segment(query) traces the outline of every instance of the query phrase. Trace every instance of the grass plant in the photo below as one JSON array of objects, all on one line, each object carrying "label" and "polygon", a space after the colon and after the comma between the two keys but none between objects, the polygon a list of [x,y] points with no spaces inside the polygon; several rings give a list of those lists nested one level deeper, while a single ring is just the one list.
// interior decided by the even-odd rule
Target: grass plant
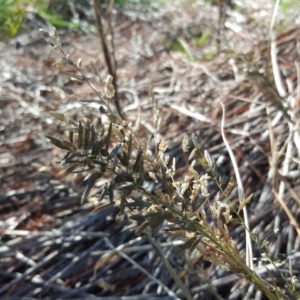
[{"label": "grass plant", "polygon": [[[54,118],[70,127],[67,139],[59,136],[46,135],[52,144],[66,152],[60,163],[66,167],[65,174],[74,173],[86,173],[85,186],[81,199],[82,203],[86,201],[95,183],[104,177],[106,182],[102,187],[97,210],[112,205],[119,207],[120,213],[130,217],[132,224],[124,229],[129,230],[135,229],[137,234],[150,233],[153,238],[161,229],[185,241],[182,250],[197,250],[207,260],[249,281],[269,299],[299,299],[299,295],[296,291],[297,281],[295,277],[291,281],[285,278],[285,288],[279,288],[275,283],[266,281],[254,271],[251,245],[256,242],[276,269],[276,265],[265,252],[266,244],[260,245],[251,231],[248,223],[246,205],[251,199],[251,195],[245,196],[237,166],[224,133],[225,114],[224,113],[221,127],[223,139],[230,154],[235,172],[235,178],[226,175],[195,135],[184,137],[182,141],[182,156],[188,165],[186,173],[180,177],[176,176],[178,158],[165,155],[169,143],[159,133],[162,120],[160,114],[159,103],[150,87],[149,98],[152,102],[152,120],[155,134],[145,139],[139,138],[141,116],[136,116],[135,122],[128,121],[119,102],[114,102],[117,88],[117,83],[113,76],[108,75],[102,92],[97,91],[90,83],[81,66],[81,61],[74,61],[64,51],[56,31],[52,34],[40,29],[41,34],[62,59],[56,63],[57,67],[69,66],[72,70],[70,79],[77,84],[87,84],[96,96],[95,98],[80,98],[80,102],[97,103],[99,108],[99,120],[97,128],[90,119],[75,120],[57,111],[50,112]],[[246,233],[247,257],[242,257],[234,239],[230,235],[229,228],[238,224],[243,224]],[[186,299],[192,299],[192,295],[175,272],[172,276]],[[234,207],[227,199],[237,181],[239,200],[239,207]],[[208,187],[210,181],[214,182],[219,191],[212,200]],[[95,65],[91,63],[92,71],[101,83],[101,78]],[[146,188],[145,181],[151,181],[154,186],[153,190]],[[63,88],[68,95],[75,94],[71,88]],[[200,164],[202,172],[197,171]],[[102,44],[107,43],[102,38]],[[111,69],[114,75],[116,69]],[[174,272],[169,268],[169,273]],[[243,210],[243,216],[239,213]]]}]

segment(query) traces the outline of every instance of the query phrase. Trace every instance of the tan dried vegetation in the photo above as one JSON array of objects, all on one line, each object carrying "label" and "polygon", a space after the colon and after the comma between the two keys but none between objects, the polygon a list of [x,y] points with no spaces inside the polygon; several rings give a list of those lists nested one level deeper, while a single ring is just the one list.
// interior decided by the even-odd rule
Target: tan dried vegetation
[{"label": "tan dried vegetation", "polygon": [[[234,176],[226,176],[208,152],[200,144],[195,135],[185,135],[182,141],[182,155],[188,166],[183,176],[176,176],[177,166],[177,158],[165,155],[168,145],[167,140],[160,135],[161,118],[157,100],[151,88],[149,93],[152,103],[152,117],[154,132],[153,136],[146,139],[138,138],[141,116],[137,116],[135,123],[128,121],[125,115],[114,108],[115,88],[113,78],[109,74],[102,94],[89,85],[98,98],[79,98],[84,102],[96,102],[99,106],[99,123],[96,128],[90,120],[79,121],[71,119],[59,112],[50,112],[53,117],[71,127],[68,139],[47,135],[52,144],[66,151],[60,163],[66,167],[65,174],[87,172],[86,185],[81,199],[82,203],[88,199],[91,189],[100,178],[105,178],[106,182],[102,187],[102,191],[98,198],[99,204],[96,211],[113,204],[118,206],[122,214],[129,215],[133,223],[125,229],[135,229],[138,234],[151,230],[153,237],[159,230],[164,230],[184,241],[182,249],[197,250],[204,258],[249,281],[270,299],[286,299],[299,296],[296,292],[297,280],[285,280],[285,286],[283,290],[274,283],[263,280],[254,270],[251,243],[259,244],[254,234],[250,232],[247,216],[246,205],[251,199],[251,195],[245,198],[238,171],[235,167],[235,175],[238,184],[239,206],[233,206],[227,199],[235,185]],[[61,61],[55,67],[67,65],[73,69],[71,79],[78,84],[90,84],[81,67],[81,60],[76,62],[63,51],[58,35],[41,30],[41,34],[61,57]],[[235,241],[230,235],[230,228],[238,223],[243,224],[246,232],[247,256],[246,260],[242,257]],[[175,274],[174,279],[181,289],[186,299],[192,299],[190,291],[186,289],[180,278]],[[209,181],[215,181],[218,191],[213,200],[208,190]],[[144,180],[151,181],[155,188],[150,190],[145,187]],[[96,77],[102,81],[95,65],[91,62],[91,67]],[[197,169],[199,164],[206,173],[201,175]],[[72,89],[64,88],[66,94],[73,95]],[[223,140],[231,150],[223,132]],[[260,246],[262,250],[266,248],[265,244]],[[223,116],[222,132],[225,121]],[[234,157],[230,157],[235,166]],[[239,215],[244,210],[244,216]],[[267,260],[268,255],[264,252]]]}]

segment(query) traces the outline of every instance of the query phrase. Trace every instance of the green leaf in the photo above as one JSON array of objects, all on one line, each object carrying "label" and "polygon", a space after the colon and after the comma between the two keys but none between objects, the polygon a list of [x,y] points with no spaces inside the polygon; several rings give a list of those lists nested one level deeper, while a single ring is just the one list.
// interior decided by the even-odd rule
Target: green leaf
[{"label": "green leaf", "polygon": [[69,142],[65,140],[61,140],[54,137],[50,135],[46,135],[44,136],[50,140],[52,144],[61,149],[66,150],[67,150],[73,153],[77,151],[77,150],[76,146]]},{"label": "green leaf", "polygon": [[88,145],[88,149],[91,149],[94,144],[94,143],[96,139],[97,133],[96,135],[95,129],[93,124],[91,124],[90,127],[90,140]]},{"label": "green leaf", "polygon": [[81,164],[82,163],[74,163],[74,164],[70,166],[70,167],[65,170],[63,174],[66,175],[71,173],[78,168]]},{"label": "green leaf", "polygon": [[90,122],[88,119],[87,122],[84,128],[83,141],[83,149],[87,149],[90,139]]},{"label": "green leaf", "polygon": [[211,34],[211,30],[208,28],[206,28],[199,39],[197,40],[197,44],[200,46],[204,45],[207,41],[209,37]]},{"label": "green leaf", "polygon": [[30,1],[10,0],[11,1],[4,0],[0,0],[0,40],[6,41],[10,39],[17,34],[26,16],[26,8]]},{"label": "green leaf", "polygon": [[83,135],[83,131],[84,131],[81,121],[79,121],[78,130],[78,148],[81,149],[82,149],[83,145],[84,138]]}]

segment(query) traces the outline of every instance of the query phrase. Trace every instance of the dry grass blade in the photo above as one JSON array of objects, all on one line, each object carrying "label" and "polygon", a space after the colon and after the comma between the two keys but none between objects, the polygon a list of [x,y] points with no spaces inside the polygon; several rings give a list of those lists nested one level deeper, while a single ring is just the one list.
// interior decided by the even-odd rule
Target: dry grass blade
[{"label": "dry grass blade", "polygon": [[114,250],[112,251],[117,251],[119,255],[123,257],[124,258],[138,269],[140,270],[152,280],[156,283],[163,289],[166,291],[169,296],[174,297],[174,299],[178,300],[181,298],[178,298],[174,292],[173,292],[166,286],[161,282],[158,280],[153,276],[146,270],[137,263],[126,254],[121,251],[116,249],[109,240],[110,239],[106,239],[107,244]]},{"label": "dry grass blade", "polygon": [[280,0],[276,0],[274,7],[273,12],[272,18],[270,26],[270,46],[271,44],[270,52],[272,64],[274,80],[275,80],[276,87],[278,92],[281,97],[286,97],[287,94],[283,86],[282,78],[281,77],[278,63],[276,41],[274,30],[274,28],[276,21],[276,16],[278,13],[279,6],[280,4]]},{"label": "dry grass blade", "polygon": [[221,132],[223,140],[230,157],[234,170],[237,182],[238,187],[239,199],[240,202],[243,207],[244,221],[245,226],[246,244],[246,263],[248,267],[252,270],[254,270],[253,262],[253,258],[252,243],[250,235],[250,229],[248,216],[247,209],[243,204],[244,200],[245,202],[244,190],[242,182],[236,161],[235,157],[227,140],[224,132],[225,120],[225,108],[223,103],[221,101],[220,105],[221,104],[223,111],[222,119],[221,124]]},{"label": "dry grass blade", "polygon": [[[278,61],[276,43],[274,28],[276,20],[276,16],[278,13],[280,2],[281,1],[277,0],[274,7],[272,19],[270,26],[271,59],[272,59],[273,74],[276,86],[278,92],[281,97],[286,97],[287,94],[284,88],[279,68]],[[287,145],[285,156],[282,168],[281,175],[286,176],[289,172],[289,168],[293,153],[293,141],[292,137],[294,136],[294,127],[289,121],[289,137],[287,140],[288,144]],[[300,228],[298,223],[289,209],[282,199],[284,195],[286,187],[285,183],[282,179],[280,182],[278,195],[275,191],[276,199],[279,201],[282,207],[288,216],[299,236],[300,232]],[[277,224],[281,223],[278,215],[277,218]]]}]

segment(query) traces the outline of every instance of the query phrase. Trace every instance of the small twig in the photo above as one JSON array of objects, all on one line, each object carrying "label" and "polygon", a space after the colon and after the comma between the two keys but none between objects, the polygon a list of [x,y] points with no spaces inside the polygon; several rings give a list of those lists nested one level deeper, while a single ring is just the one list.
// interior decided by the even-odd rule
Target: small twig
[{"label": "small twig", "polygon": [[58,272],[54,275],[48,280],[46,281],[45,286],[51,285],[51,283],[55,282],[58,278],[62,277],[67,273],[71,271],[76,265],[79,262],[83,259],[87,259],[86,258],[90,253],[92,251],[100,245],[103,241],[101,238],[99,241],[94,244],[89,248],[78,256],[78,255],[73,258],[71,262],[60,271]]},{"label": "small twig", "polygon": [[270,168],[268,175],[268,180],[271,181],[272,179],[272,187],[274,187],[276,167],[277,163],[277,159],[278,155],[277,153],[275,139],[273,127],[271,121],[270,112],[270,108],[268,107],[266,107],[266,111],[268,116],[269,116],[268,121],[269,130],[268,130],[270,142],[271,159],[271,163]]},{"label": "small twig", "polygon": [[187,299],[192,300],[193,298],[186,286],[183,283],[180,278],[167,259],[166,259],[164,254],[159,247],[159,246],[152,238],[148,233],[147,236],[147,237],[153,248],[159,256],[167,269],[169,273],[176,283],[181,290],[186,300]]},{"label": "small twig", "polygon": [[38,269],[42,267],[46,264],[53,260],[53,259],[61,252],[57,250],[53,252],[52,252],[41,261],[34,266],[26,270],[21,276],[16,278],[7,284],[1,287],[0,290],[0,295],[4,295],[5,292],[10,289],[10,287],[16,284],[25,279],[28,275],[32,275],[32,273],[36,272]]},{"label": "small twig", "polygon": [[[114,75],[115,78],[116,76],[115,84],[117,81],[117,65],[115,53],[114,35],[114,32],[112,27],[111,12],[114,4],[114,0],[109,0],[109,5],[107,5],[108,18],[108,22],[109,30],[111,37],[111,57],[113,61]],[[116,85],[117,87],[117,84]]]},{"label": "small twig", "polygon": [[183,106],[179,106],[175,104],[171,104],[170,107],[175,110],[181,112],[181,113],[193,118],[202,122],[206,123],[213,124],[213,120],[207,117],[202,114],[194,112],[192,112],[184,107]]},{"label": "small twig", "polygon": [[117,250],[117,253],[129,262],[156,283],[163,289],[166,291],[169,296],[174,297],[174,299],[179,300],[179,299],[173,291],[172,291],[160,281],[153,276],[146,270],[137,263],[126,254],[123,252],[114,247],[113,245],[108,238],[105,237],[106,242],[111,248],[114,252]]},{"label": "small twig", "polygon": [[[1,234],[5,235],[9,235],[26,236],[29,238],[40,236],[45,237],[45,236],[53,238],[54,237],[59,237],[64,236],[73,237],[77,236],[84,237],[101,237],[110,235],[107,233],[98,232],[80,231],[70,231],[72,232],[58,230],[44,231],[34,232],[27,230],[6,230],[1,233]],[[2,231],[0,228],[0,232]]]},{"label": "small twig", "polygon": [[[93,3],[98,31],[99,31],[100,38],[103,51],[105,60],[107,65],[109,74],[113,77],[113,84],[115,89],[115,93],[114,97],[115,103],[116,108],[119,115],[122,119],[124,118],[121,109],[119,102],[118,88],[117,81],[117,77],[116,66],[117,65],[113,66],[112,61],[107,44],[107,42],[103,28],[101,7],[98,0],[94,0]],[[114,56],[114,51],[113,54]]]}]

